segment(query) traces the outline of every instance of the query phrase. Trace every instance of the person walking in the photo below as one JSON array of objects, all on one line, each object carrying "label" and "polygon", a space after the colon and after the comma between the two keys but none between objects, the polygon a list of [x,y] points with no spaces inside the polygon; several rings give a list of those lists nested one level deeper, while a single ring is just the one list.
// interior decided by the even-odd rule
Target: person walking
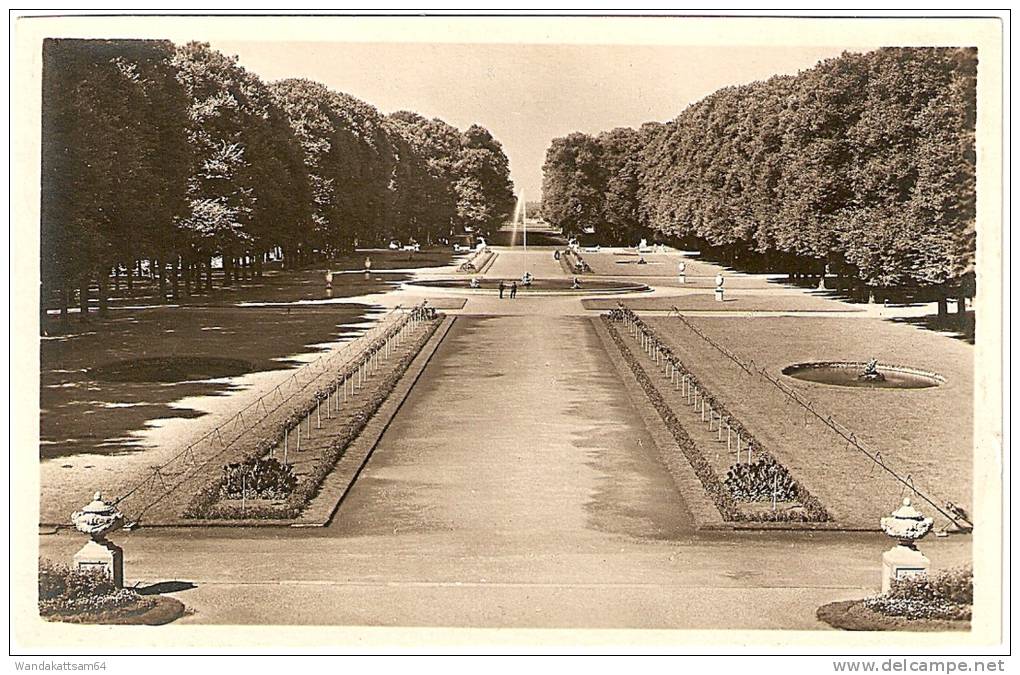
[{"label": "person walking", "polygon": [[517,283],[516,281],[513,281],[511,287],[510,292],[510,296],[511,300],[516,298],[517,290],[518,290]]},{"label": "person walking", "polygon": [[503,299],[504,296],[505,284],[502,280],[499,283],[498,289],[499,293],[499,299]]}]

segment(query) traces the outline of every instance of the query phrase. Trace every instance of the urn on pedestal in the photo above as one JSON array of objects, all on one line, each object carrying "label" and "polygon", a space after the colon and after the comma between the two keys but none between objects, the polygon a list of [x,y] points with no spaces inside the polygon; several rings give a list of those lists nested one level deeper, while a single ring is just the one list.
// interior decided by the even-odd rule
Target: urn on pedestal
[{"label": "urn on pedestal", "polygon": [[118,588],[123,587],[123,550],[106,539],[107,535],[124,525],[124,516],[111,504],[103,500],[100,492],[96,492],[92,501],[81,510],[72,514],[71,521],[77,530],[90,536],[90,540],[73,558],[75,568],[79,570],[100,570],[110,577]]},{"label": "urn on pedestal", "polygon": [[933,524],[933,519],[925,516],[913,507],[909,498],[904,498],[902,506],[887,517],[881,518],[881,528],[889,536],[897,540],[898,545],[885,552],[882,557],[883,568],[882,593],[890,591],[893,581],[927,573],[930,567],[930,560],[917,549],[916,542],[928,534]]}]

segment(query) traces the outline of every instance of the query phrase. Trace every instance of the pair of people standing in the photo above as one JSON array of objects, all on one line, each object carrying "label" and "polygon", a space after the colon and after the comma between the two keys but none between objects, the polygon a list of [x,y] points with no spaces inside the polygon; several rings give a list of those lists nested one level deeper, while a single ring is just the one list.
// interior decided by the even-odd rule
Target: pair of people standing
[{"label": "pair of people standing", "polygon": [[498,287],[499,291],[499,298],[503,299],[504,295],[504,291],[509,288],[509,295],[511,299],[515,299],[517,292],[517,285],[516,281],[512,282],[509,287],[505,283],[501,280]]}]

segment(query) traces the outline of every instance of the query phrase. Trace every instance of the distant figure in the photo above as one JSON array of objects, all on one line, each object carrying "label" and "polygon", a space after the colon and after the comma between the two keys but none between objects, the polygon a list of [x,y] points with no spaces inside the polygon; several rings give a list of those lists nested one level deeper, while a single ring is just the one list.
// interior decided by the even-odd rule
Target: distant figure
[{"label": "distant figure", "polygon": [[517,292],[518,288],[516,280],[511,283],[510,296],[511,299],[515,299]]},{"label": "distant figure", "polygon": [[372,265],[370,257],[366,257],[365,262],[365,270],[368,271],[370,270]]},{"label": "distant figure", "polygon": [[500,280],[498,288],[499,294],[499,299],[503,299],[504,296],[505,284],[503,280]]},{"label": "distant figure", "polygon": [[576,290],[581,288],[581,284],[577,276],[573,277],[572,287],[571,288]]},{"label": "distant figure", "polygon": [[721,272],[716,275],[715,280],[715,284],[717,289],[721,289],[724,284],[724,278]]},{"label": "distant figure", "polygon": [[325,277],[326,289],[332,289],[333,275],[332,270],[327,270]]},{"label": "distant figure", "polygon": [[642,265],[648,264],[646,260],[642,255],[637,262],[637,264]]}]

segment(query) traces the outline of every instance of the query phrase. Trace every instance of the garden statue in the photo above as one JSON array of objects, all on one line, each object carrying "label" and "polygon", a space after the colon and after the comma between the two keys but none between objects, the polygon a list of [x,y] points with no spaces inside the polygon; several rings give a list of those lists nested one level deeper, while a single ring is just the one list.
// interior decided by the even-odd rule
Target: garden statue
[{"label": "garden statue", "polygon": [[685,283],[686,271],[686,264],[682,259],[678,264],[678,279],[681,284]]},{"label": "garden statue", "polygon": [[90,536],[90,541],[73,556],[74,567],[79,570],[99,569],[113,580],[115,586],[119,588],[123,587],[123,550],[106,539],[109,533],[121,527],[124,523],[124,517],[114,505],[104,501],[100,492],[96,492],[92,502],[79,511],[72,514],[71,521],[77,530]]},{"label": "garden statue", "polygon": [[724,300],[724,292],[723,288],[724,282],[724,278],[721,272],[716,275],[715,280],[715,299],[720,302]]},{"label": "garden statue", "polygon": [[523,275],[521,280],[523,285],[530,286],[532,282],[533,278],[532,274],[529,272],[525,272]]},{"label": "garden statue", "polygon": [[476,289],[480,287],[480,283],[477,277],[472,277],[470,281],[470,287],[474,289]]},{"label": "garden statue", "polygon": [[573,279],[571,288],[575,290],[581,288],[581,284],[578,278],[579,277],[574,276]]},{"label": "garden statue", "polygon": [[902,506],[887,517],[882,518],[880,522],[882,530],[889,536],[897,540],[898,544],[883,554],[882,559],[883,574],[882,583],[882,592],[886,594],[890,589],[893,581],[927,573],[931,561],[917,549],[916,542],[928,534],[933,524],[933,519],[925,517],[912,506],[910,498],[904,498]]},{"label": "garden statue", "polygon": [[863,381],[876,381],[880,382],[885,380],[885,376],[877,370],[877,359],[871,359],[866,365],[865,369],[858,375],[857,379]]},{"label": "garden statue", "polygon": [[331,290],[333,279],[333,274],[331,270],[327,270],[325,277],[326,288]]}]

